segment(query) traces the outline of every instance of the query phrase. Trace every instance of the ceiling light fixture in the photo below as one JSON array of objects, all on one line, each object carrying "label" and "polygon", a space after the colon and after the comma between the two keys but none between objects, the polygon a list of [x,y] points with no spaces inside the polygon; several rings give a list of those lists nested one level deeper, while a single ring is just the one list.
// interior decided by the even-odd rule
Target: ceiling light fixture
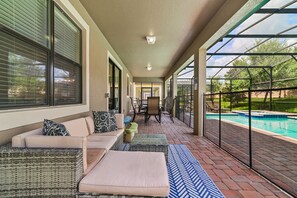
[{"label": "ceiling light fixture", "polygon": [[150,65],[149,65],[146,67],[148,71],[152,70],[152,66]]},{"label": "ceiling light fixture", "polygon": [[147,43],[150,45],[155,44],[156,38],[157,37],[152,35],[150,36],[146,36]]}]

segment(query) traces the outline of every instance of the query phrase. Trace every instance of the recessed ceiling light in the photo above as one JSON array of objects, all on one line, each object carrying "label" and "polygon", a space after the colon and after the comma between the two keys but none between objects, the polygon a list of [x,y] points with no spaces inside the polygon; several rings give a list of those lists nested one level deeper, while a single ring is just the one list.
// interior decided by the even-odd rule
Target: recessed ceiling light
[{"label": "recessed ceiling light", "polygon": [[154,35],[150,36],[146,36],[147,43],[150,45],[155,44],[156,38],[156,36],[152,36]]},{"label": "recessed ceiling light", "polygon": [[152,66],[150,64],[146,67],[148,71],[152,70]]}]

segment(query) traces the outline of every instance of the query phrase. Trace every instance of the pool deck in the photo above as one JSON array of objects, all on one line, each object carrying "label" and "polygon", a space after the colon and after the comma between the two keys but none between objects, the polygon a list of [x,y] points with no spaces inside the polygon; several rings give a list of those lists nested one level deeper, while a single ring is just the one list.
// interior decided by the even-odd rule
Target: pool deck
[{"label": "pool deck", "polygon": [[190,149],[193,154],[226,197],[231,198],[260,198],[264,197],[268,198],[285,197],[291,197],[269,182],[249,168],[231,156],[226,152],[204,137],[200,137],[193,135],[193,129],[188,127],[188,126],[174,117],[175,123],[172,123],[168,117],[162,117],[162,124],[157,123],[152,117],[146,125],[144,122],[144,118],[138,115],[136,120],[139,124],[139,133],[162,133],[166,135],[170,144],[185,144]]}]

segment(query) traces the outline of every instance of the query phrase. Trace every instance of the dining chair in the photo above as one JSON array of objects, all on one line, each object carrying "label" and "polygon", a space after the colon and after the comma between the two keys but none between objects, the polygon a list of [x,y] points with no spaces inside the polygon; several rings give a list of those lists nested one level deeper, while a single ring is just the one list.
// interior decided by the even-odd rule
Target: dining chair
[{"label": "dining chair", "polygon": [[151,116],[155,116],[155,118],[160,124],[161,122],[161,116],[162,112],[160,106],[160,97],[148,97],[147,100],[147,110],[145,114],[145,122],[147,122],[150,118]]},{"label": "dining chair", "polygon": [[173,111],[175,104],[176,98],[168,97],[166,97],[164,103],[164,109],[162,113],[165,115],[169,115],[172,122],[174,123],[173,116]]},{"label": "dining chair", "polygon": [[132,97],[130,97],[131,105],[133,109],[134,115],[133,116],[132,123],[135,119],[136,115],[145,115],[146,112],[147,111],[140,108],[136,108],[135,104]]}]

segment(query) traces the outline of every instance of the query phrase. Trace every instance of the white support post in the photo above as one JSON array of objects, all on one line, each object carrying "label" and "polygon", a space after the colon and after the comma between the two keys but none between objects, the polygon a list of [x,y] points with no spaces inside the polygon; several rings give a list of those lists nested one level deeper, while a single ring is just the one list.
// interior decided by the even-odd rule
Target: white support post
[{"label": "white support post", "polygon": [[[172,96],[174,99],[177,95],[177,75],[175,72],[172,76],[172,90],[173,88],[172,92]],[[174,117],[176,112],[175,111],[175,107],[173,110],[173,113]]]},{"label": "white support post", "polygon": [[194,58],[194,134],[200,136],[204,135],[203,134],[203,105],[204,107],[203,100],[203,94],[205,93],[206,89],[206,49],[201,49],[195,53]]}]

